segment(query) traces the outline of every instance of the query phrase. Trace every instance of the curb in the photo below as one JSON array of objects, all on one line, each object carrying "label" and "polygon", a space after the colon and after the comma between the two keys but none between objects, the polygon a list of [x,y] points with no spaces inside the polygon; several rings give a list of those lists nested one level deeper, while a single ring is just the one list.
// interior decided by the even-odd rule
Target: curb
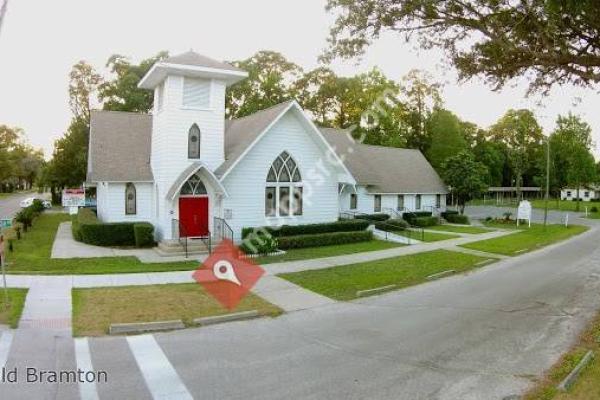
[{"label": "curb", "polygon": [[368,296],[368,295],[380,293],[394,289],[397,285],[393,284],[389,285],[371,289],[357,291],[356,294],[357,297],[361,297]]},{"label": "curb", "polygon": [[565,392],[574,384],[583,368],[589,364],[594,357],[594,353],[590,349],[584,356],[577,365],[561,383],[556,387],[560,391]]},{"label": "curb", "polygon": [[158,331],[182,329],[186,327],[181,320],[173,320],[169,321],[163,321],[140,323],[123,323],[111,324],[109,330],[109,335],[152,332]]},{"label": "curb", "polygon": [[447,276],[455,273],[457,271],[453,270],[447,270],[434,274],[430,275],[426,277],[427,280],[431,280]]},{"label": "curb", "polygon": [[216,324],[233,321],[244,320],[250,319],[257,318],[261,316],[257,310],[248,311],[226,314],[214,316],[197,318],[192,321],[195,323],[204,326]]},{"label": "curb", "polygon": [[495,261],[495,259],[490,259],[492,258],[488,259],[487,259],[479,262],[474,265],[476,266],[481,266]]}]

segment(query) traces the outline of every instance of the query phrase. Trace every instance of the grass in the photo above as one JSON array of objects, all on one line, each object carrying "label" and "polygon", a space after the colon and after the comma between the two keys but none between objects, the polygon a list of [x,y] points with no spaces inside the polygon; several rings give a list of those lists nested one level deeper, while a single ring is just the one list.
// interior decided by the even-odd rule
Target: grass
[{"label": "grass", "polygon": [[340,266],[323,269],[281,274],[279,276],[293,283],[315,292],[337,300],[347,300],[356,299],[356,291],[371,289],[394,284],[399,288],[415,285],[425,282],[427,276],[451,269],[459,273],[474,269],[476,264],[488,259],[473,255],[442,250],[428,252],[385,259],[371,262]]},{"label": "grass", "polygon": [[[487,252],[512,256],[526,252],[560,241],[565,240],[571,237],[582,233],[589,229],[588,227],[576,225],[570,225],[566,227],[563,225],[549,225],[545,228],[540,224],[532,224],[529,229],[526,224],[519,227],[519,232],[505,236],[470,243],[462,245],[462,247]],[[516,224],[503,224],[491,223],[485,225],[497,227],[500,226],[506,229],[516,229]]]},{"label": "grass", "polygon": [[[148,322],[181,319],[186,326],[192,326],[194,318],[230,313],[198,284],[191,284],[177,284],[121,287],[115,288],[73,289],[72,293],[73,303],[73,331],[75,336],[98,336],[107,334],[111,323],[121,323]],[[274,316],[281,314],[282,310],[257,296],[249,293],[240,303],[234,312],[253,310],[258,310],[260,314]]]},{"label": "grass", "polygon": [[373,240],[371,241],[347,244],[335,245],[309,248],[299,249],[293,249],[287,250],[286,254],[278,256],[268,256],[251,259],[253,262],[259,264],[265,264],[279,262],[293,261],[317,258],[329,257],[364,252],[383,250],[397,247],[405,245],[398,243],[388,242],[380,240]]},{"label": "grass", "polygon": [[7,289],[9,300],[9,306],[5,308],[5,298],[3,289],[0,289],[0,324],[4,324],[9,325],[12,329],[17,328],[23,309],[28,289],[20,289],[10,288]]},{"label": "grass", "polygon": [[[423,232],[422,236],[420,231],[415,231],[413,230],[410,234],[405,231],[395,231],[394,233],[402,236],[409,237],[412,239],[418,240],[424,242],[433,242],[445,240],[452,239],[460,237],[461,236],[455,235],[442,233],[432,232]],[[433,227],[428,227],[425,229],[429,229]]]},{"label": "grass", "polygon": [[492,229],[471,226],[467,226],[445,225],[437,226],[427,228],[427,229],[446,232],[460,233],[471,234],[476,234],[489,233]]},{"label": "grass", "polygon": [[42,214],[34,221],[33,226],[28,232],[23,234],[22,240],[14,240],[14,252],[6,252],[7,266],[7,272],[15,274],[100,274],[171,271],[197,269],[198,262],[179,262],[148,264],[142,263],[135,257],[76,258],[70,259],[50,259],[51,250],[58,226],[61,222],[70,221],[69,215],[63,214]]},{"label": "grass", "polygon": [[[578,342],[554,365],[536,385],[533,389],[528,392],[523,398],[523,400],[577,400],[600,399],[600,360],[597,359],[600,352],[600,316],[599,314],[592,322],[579,338]],[[593,350],[596,356],[592,362],[583,370],[580,376],[572,387],[565,393],[559,392],[556,387],[572,370],[579,362],[588,350]]]}]

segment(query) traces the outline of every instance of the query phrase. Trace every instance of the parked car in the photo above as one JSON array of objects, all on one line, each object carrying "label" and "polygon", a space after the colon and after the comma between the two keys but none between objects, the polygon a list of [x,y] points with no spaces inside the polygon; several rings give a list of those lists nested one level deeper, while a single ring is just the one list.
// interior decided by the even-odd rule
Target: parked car
[{"label": "parked car", "polygon": [[43,205],[45,209],[49,209],[52,208],[52,204],[50,200],[42,200]]},{"label": "parked car", "polygon": [[31,197],[25,199],[20,202],[20,206],[21,208],[25,208],[30,206],[32,205],[35,198]]}]

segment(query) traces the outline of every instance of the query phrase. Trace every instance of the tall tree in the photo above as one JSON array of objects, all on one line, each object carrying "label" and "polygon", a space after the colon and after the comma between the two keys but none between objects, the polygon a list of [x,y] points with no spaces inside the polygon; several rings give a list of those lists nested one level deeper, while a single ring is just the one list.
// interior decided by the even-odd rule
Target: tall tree
[{"label": "tall tree", "polygon": [[95,71],[93,67],[84,61],[80,61],[72,67],[70,74],[69,89],[69,103],[73,114],[75,118],[82,119],[89,122],[90,115],[90,111],[92,104],[96,99],[98,87],[102,82],[101,76]]},{"label": "tall tree", "polygon": [[429,161],[435,169],[439,171],[446,159],[466,149],[467,146],[464,133],[462,129],[461,122],[452,112],[444,109],[435,109],[426,122],[426,130],[431,140],[431,144],[426,154]]},{"label": "tall tree", "polygon": [[577,192],[577,198],[576,211],[580,211],[580,191],[582,187],[586,187],[593,183],[597,180],[596,169],[596,163],[593,156],[585,147],[580,144],[575,144],[570,150],[572,156],[569,165],[568,164],[567,176],[569,183],[575,187]]},{"label": "tall tree", "polygon": [[507,159],[513,173],[517,194],[517,199],[521,200],[521,188],[523,185],[523,177],[526,172],[531,170],[532,166],[536,165],[536,157],[542,153],[542,144],[543,136],[542,129],[539,125],[532,112],[529,110],[521,109],[523,110],[510,110],[495,124],[490,129],[491,140],[504,144],[507,154]]},{"label": "tall tree", "polygon": [[302,73],[302,68],[296,64],[287,60],[282,54],[271,51],[260,51],[248,59],[231,62],[235,66],[248,72],[249,77],[228,88],[226,99],[226,117],[231,118],[240,118],[285,101],[295,97],[294,83],[298,80]]},{"label": "tall tree", "polygon": [[113,74],[113,78],[103,83],[99,87],[99,99],[103,102],[105,110],[138,112],[143,113],[149,112],[153,106],[153,93],[147,90],[138,88],[137,85],[142,78],[156,62],[169,56],[164,50],[153,57],[141,61],[140,64],[132,64],[127,57],[120,55],[114,55],[110,57],[106,65],[109,70]]},{"label": "tall tree", "polygon": [[481,75],[498,88],[514,77],[523,76],[527,73],[534,77],[530,89],[547,89],[554,84],[569,82],[581,85],[597,84],[600,80],[600,9],[596,0],[450,0],[442,1],[420,0],[372,0],[368,1],[328,0],[327,8],[337,13],[337,19],[331,30],[328,50],[325,54],[326,60],[336,56],[349,57],[359,55],[377,38],[384,32],[392,31],[407,37],[417,36],[423,48],[439,47],[445,50],[463,78]]},{"label": "tall tree", "polygon": [[488,187],[485,179],[488,173],[486,166],[480,162],[476,161],[472,153],[467,150],[463,150],[457,154],[445,160],[442,166],[442,175],[446,184],[450,186],[452,192],[456,197],[461,214],[463,214],[466,202],[483,194]]}]

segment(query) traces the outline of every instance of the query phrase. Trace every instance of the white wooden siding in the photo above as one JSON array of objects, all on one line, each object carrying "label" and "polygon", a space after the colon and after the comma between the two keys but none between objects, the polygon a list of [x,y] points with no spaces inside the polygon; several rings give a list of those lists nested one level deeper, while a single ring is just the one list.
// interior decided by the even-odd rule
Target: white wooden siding
[{"label": "white wooden siding", "polygon": [[126,183],[100,183],[97,190],[98,196],[98,202],[97,206],[99,218],[105,222],[116,222],[137,221],[154,222],[152,210],[153,202],[153,185],[150,183],[134,183],[136,188],[137,211],[135,215],[127,215],[125,212],[125,191]]},{"label": "white wooden siding", "polygon": [[207,79],[202,79],[185,77],[183,81],[183,98],[182,105],[186,108],[198,108],[205,109],[210,107],[210,101],[211,81]]},{"label": "white wooden siding", "polygon": [[[323,160],[326,154],[321,145],[317,144],[315,134],[306,130],[294,114],[290,112],[281,118],[240,162],[225,179],[223,183],[229,194],[228,198],[223,199],[223,210],[230,209],[233,217],[227,221],[234,231],[235,238],[239,239],[242,227],[255,227],[279,222],[292,225],[335,221],[338,217],[338,184],[335,171],[327,164],[323,166],[325,173],[320,174],[319,160]],[[284,151],[289,152],[297,163],[301,173],[304,187],[303,200],[303,216],[272,218],[265,217],[265,191],[267,174],[273,160]]]},{"label": "white wooden siding", "polygon": [[[357,198],[357,209],[350,209],[350,194],[355,192],[351,186],[345,186],[343,192],[339,195],[340,203],[339,208],[341,212],[348,211],[352,211],[369,214],[374,213],[374,194],[368,192],[364,186],[357,186],[356,190]],[[436,206],[436,194],[421,194],[421,210],[416,210],[416,194],[404,194],[404,195],[404,206],[407,210],[414,211],[430,211],[432,207]],[[382,212],[386,213],[390,208],[396,210],[397,208],[397,194],[381,194],[382,202],[381,200]],[[445,210],[445,194],[441,194],[441,208]]]}]

